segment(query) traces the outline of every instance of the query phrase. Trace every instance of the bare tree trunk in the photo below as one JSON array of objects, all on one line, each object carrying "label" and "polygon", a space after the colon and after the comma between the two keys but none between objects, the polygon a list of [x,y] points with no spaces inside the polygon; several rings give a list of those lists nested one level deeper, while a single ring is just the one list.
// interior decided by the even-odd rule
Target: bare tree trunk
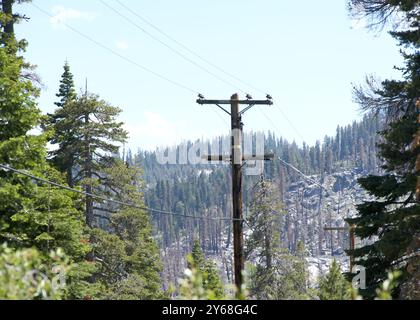
[{"label": "bare tree trunk", "polygon": [[[321,187],[320,192],[319,199],[318,218],[318,254],[321,255],[322,251],[324,234],[323,231],[322,209],[323,195],[323,190]],[[322,182],[320,183],[323,183],[323,179],[322,177]]]},{"label": "bare tree trunk", "polygon": [[[84,175],[87,182],[85,182],[85,192],[92,195],[92,187],[91,180],[93,175],[92,168],[92,155],[90,142],[90,138],[88,134],[86,134],[85,139],[85,165],[84,167],[85,175]],[[87,195],[85,201],[86,206],[85,210],[87,227],[93,228],[93,222],[94,218],[93,211],[93,201],[92,197]],[[89,115],[85,115],[85,124],[89,124]]]}]

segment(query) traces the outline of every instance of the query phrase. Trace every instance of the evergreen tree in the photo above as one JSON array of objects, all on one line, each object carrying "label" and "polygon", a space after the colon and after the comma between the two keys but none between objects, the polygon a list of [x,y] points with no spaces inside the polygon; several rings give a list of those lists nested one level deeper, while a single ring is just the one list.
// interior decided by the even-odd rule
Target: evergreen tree
[{"label": "evergreen tree", "polygon": [[57,102],[56,101],[55,105],[60,108],[61,108],[67,103],[75,100],[77,96],[76,94],[75,87],[73,79],[73,74],[71,73],[69,63],[66,61],[63,68],[64,70],[62,77],[60,81],[59,92],[55,95],[61,100]]},{"label": "evergreen tree", "polygon": [[205,289],[212,290],[216,299],[223,299],[225,292],[222,281],[221,280],[219,275],[217,266],[214,261],[208,260],[205,265],[204,274],[204,280],[203,285]]},{"label": "evergreen tree", "polygon": [[308,267],[305,258],[306,251],[303,242],[299,241],[297,247],[295,254],[291,254],[285,251],[280,257],[282,259],[278,262],[279,266],[279,275],[277,282],[277,291],[274,299],[293,300],[307,300],[313,297],[312,291],[309,287],[309,280]]},{"label": "evergreen tree", "polygon": [[[11,248],[24,248],[35,247],[43,256],[48,256],[51,250],[64,249],[71,263],[78,263],[83,264],[84,256],[89,250],[84,224],[81,220],[81,212],[77,210],[80,199],[73,194],[63,190],[51,187],[27,177],[21,176],[10,171],[0,170],[0,243],[7,242]],[[48,166],[46,161],[47,149],[46,145],[47,139],[47,134],[36,135],[28,133],[41,124],[42,117],[36,103],[39,91],[25,75],[25,69],[28,65],[20,55],[25,49],[25,41],[16,41],[13,32],[4,37],[7,27],[0,31],[0,38],[7,39],[0,48],[0,163],[17,169],[26,170],[36,176],[59,183],[63,182],[60,174]],[[19,19],[8,17],[8,13],[4,11],[0,13],[1,21],[17,21]],[[71,278],[79,276],[79,268],[74,268]]]},{"label": "evergreen tree", "polygon": [[[163,298],[160,275],[161,267],[158,248],[152,236],[152,230],[148,215],[144,210],[133,207],[116,206],[111,210],[101,211],[101,207],[97,209],[99,219],[109,222],[101,229],[97,229],[93,231],[95,257],[100,264],[100,268],[94,277],[96,281],[102,284],[105,289],[105,297],[111,299],[124,299],[147,300]],[[144,207],[142,190],[143,186],[140,176],[140,170],[128,166],[120,159],[114,161],[113,166],[105,169],[103,173],[113,185],[106,185],[108,196],[119,201],[138,207]]]},{"label": "evergreen tree", "polygon": [[[420,18],[418,1],[372,1],[353,0],[351,3],[353,12],[364,15],[374,23],[380,24],[393,17],[397,20],[397,27],[390,34],[398,40],[401,47],[405,49],[402,53],[405,60],[405,66],[399,69],[403,72],[403,80],[386,80],[377,85],[373,79],[368,79],[368,89],[356,89],[356,96],[364,109],[373,110],[386,117],[388,125],[381,133],[383,140],[379,145],[380,156],[383,163],[384,174],[380,176],[372,175],[359,180],[360,184],[376,199],[367,201],[358,206],[358,216],[347,221],[354,226],[356,235],[362,239],[369,239],[369,243],[349,253],[354,256],[357,264],[365,267],[367,276],[367,289],[360,293],[366,297],[374,298],[376,289],[387,277],[388,271],[402,269],[418,249],[418,246],[409,248],[420,228],[420,204],[415,198],[416,179],[419,174],[414,167],[420,148],[412,145],[414,136],[418,129],[416,101],[420,95],[420,54],[418,47],[420,40],[420,30],[418,22]],[[397,287],[393,294],[398,293]],[[408,272],[404,276],[409,277]]]},{"label": "evergreen tree", "polygon": [[306,264],[304,260],[304,248],[302,242],[298,246],[298,252],[296,256],[292,256],[284,249],[282,249],[280,241],[281,219],[284,213],[279,197],[279,192],[275,186],[270,182],[262,180],[251,204],[251,215],[249,219],[249,224],[252,232],[246,244],[246,256],[248,261],[257,261],[256,266],[251,266],[250,287],[250,295],[262,300],[271,299],[279,300],[284,299],[307,299],[307,275]]},{"label": "evergreen tree", "polygon": [[52,251],[47,258],[35,249],[14,250],[3,244],[0,248],[0,300],[57,300],[65,297],[65,280],[69,272],[72,267],[62,250]]},{"label": "evergreen tree", "polygon": [[[226,297],[217,296],[213,290],[204,288],[203,273],[194,268],[190,269],[185,269],[185,276],[180,283],[179,294],[178,298],[182,300],[221,300]],[[191,255],[187,259],[192,260]]]},{"label": "evergreen tree", "polygon": [[274,185],[265,181],[261,181],[258,190],[255,195],[251,205],[251,215],[249,219],[249,224],[252,229],[252,233],[246,244],[246,254],[247,260],[257,260],[258,264],[252,272],[250,294],[260,299],[273,299],[277,298],[279,279],[279,274],[277,269],[279,256],[281,254],[280,243],[280,219],[283,213],[282,205],[278,197],[278,192],[276,192]]},{"label": "evergreen tree", "polygon": [[72,146],[73,146],[75,138],[74,133],[70,124],[66,125],[58,125],[65,123],[68,115],[63,108],[67,103],[77,100],[76,92],[74,87],[73,76],[70,70],[70,66],[66,60],[64,67],[64,72],[60,81],[59,93],[55,95],[61,100],[54,104],[58,107],[54,114],[49,114],[48,122],[44,129],[47,131],[51,130],[53,133],[50,139],[50,143],[60,145],[60,150],[50,152],[50,156],[52,157],[51,161],[58,170],[67,174],[67,182],[72,187],[74,186],[73,173],[75,162],[74,155],[75,157],[75,151]]},{"label": "evergreen tree", "polygon": [[[22,245],[30,246],[35,245],[48,252],[47,242],[53,248],[64,246],[73,253],[84,251],[81,246],[78,250],[73,242],[79,242],[83,237],[83,227],[79,222],[78,212],[74,208],[73,197],[67,192],[51,188],[41,184],[37,185],[32,179],[23,177],[7,171],[0,171],[0,240],[7,240]],[[45,160],[46,152],[46,135],[32,135],[27,132],[39,125],[41,121],[41,114],[36,105],[38,91],[33,85],[31,81],[20,77],[25,63],[16,53],[23,51],[25,47],[19,47],[14,38],[10,38],[6,46],[0,46],[0,97],[0,158],[0,163],[19,169],[29,170],[41,177],[61,182],[61,178],[58,173],[48,167]],[[11,46],[19,50],[9,50]]]},{"label": "evergreen tree", "polygon": [[22,3],[29,2],[32,0],[3,0],[1,3],[0,20],[1,36],[0,40],[3,45],[8,45],[9,40],[14,40],[14,25],[19,22],[23,19],[27,19],[25,15],[18,14],[13,11],[13,7],[15,3],[21,4]]},{"label": "evergreen tree", "polygon": [[346,300],[350,299],[350,285],[347,281],[342,273],[339,265],[335,259],[329,269],[328,274],[321,278],[319,285],[318,295],[321,300]]},{"label": "evergreen tree", "polygon": [[200,244],[199,240],[195,240],[193,246],[191,254],[192,259],[189,263],[191,268],[196,268],[199,272],[204,272],[205,266],[205,262],[206,262],[203,251]]},{"label": "evergreen tree", "polygon": [[199,241],[195,240],[193,245],[193,249],[191,255],[187,257],[188,265],[189,269],[195,271],[195,276],[200,278],[202,283],[202,287],[206,292],[211,293],[211,296],[215,299],[222,299],[224,296],[224,289],[222,283],[218,274],[217,268],[214,262],[210,260],[206,260]]},{"label": "evergreen tree", "polygon": [[[58,145],[58,149],[52,153],[52,161],[56,162],[61,155],[65,155],[60,162],[63,169],[65,168],[69,176],[68,179],[73,184],[82,184],[86,193],[91,194],[95,191],[100,194],[101,189],[99,186],[104,184],[108,179],[103,174],[103,170],[111,164],[115,159],[113,155],[117,154],[119,148],[115,143],[123,143],[127,137],[127,133],[122,127],[123,123],[117,121],[116,119],[121,111],[119,108],[114,107],[102,100],[96,95],[84,95],[66,103],[54,113],[53,117],[57,116],[58,119],[54,125],[54,134],[53,141]],[[85,201],[85,213],[87,225],[93,228],[94,220],[94,202],[92,197],[86,196]],[[70,133],[71,138],[67,139]]]}]

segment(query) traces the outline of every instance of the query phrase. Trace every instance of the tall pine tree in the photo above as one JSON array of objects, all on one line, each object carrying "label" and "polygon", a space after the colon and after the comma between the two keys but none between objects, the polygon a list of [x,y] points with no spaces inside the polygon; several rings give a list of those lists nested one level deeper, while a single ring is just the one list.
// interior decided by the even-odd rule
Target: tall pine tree
[{"label": "tall pine tree", "polygon": [[[77,210],[80,199],[72,193],[49,186],[30,178],[5,170],[0,170],[0,243],[6,242],[13,248],[25,248],[34,247],[47,258],[51,250],[64,249],[71,262],[83,263],[84,258],[89,249],[81,211]],[[4,40],[0,47],[0,163],[18,169],[27,171],[36,176],[59,183],[63,183],[62,176],[48,165],[46,161],[47,149],[47,138],[45,134],[37,135],[29,133],[41,124],[42,116],[36,102],[39,92],[30,79],[26,78],[26,70],[28,66],[21,55],[27,45],[25,41],[17,41],[14,36],[12,24],[19,20],[20,15],[14,15],[12,10],[14,1],[3,1],[3,10],[0,14],[1,25],[0,38]],[[79,269],[75,269],[68,282],[80,275]]]},{"label": "tall pine tree", "polygon": [[[56,110],[53,117],[58,116],[59,120],[53,125],[54,129],[54,136],[53,141],[58,143],[58,149],[53,153],[52,162],[57,161],[60,157],[65,162],[61,162],[62,168],[67,170],[68,180],[75,185],[83,185],[85,192],[89,194],[102,192],[101,186],[109,179],[103,175],[103,170],[111,165],[119,148],[118,143],[123,143],[127,138],[127,132],[122,128],[124,124],[116,120],[121,111],[119,108],[115,107],[100,99],[97,95],[87,94],[67,102],[61,107]],[[86,195],[85,200],[85,214],[88,227],[94,227],[94,208],[95,204],[92,197]]]},{"label": "tall pine tree", "polygon": [[[357,100],[365,110],[374,111],[387,118],[387,127],[381,133],[383,141],[379,146],[379,151],[383,164],[384,174],[379,176],[371,175],[358,181],[375,199],[371,201],[366,201],[358,206],[358,216],[347,221],[354,226],[356,235],[362,239],[367,239],[369,243],[349,253],[355,257],[356,264],[366,267],[367,289],[360,292],[366,297],[373,298],[377,288],[387,277],[388,271],[395,270],[405,271],[405,281],[419,281],[411,276],[405,266],[418,254],[419,246],[411,246],[419,236],[420,224],[420,205],[415,197],[416,179],[419,174],[415,168],[415,162],[420,150],[419,146],[413,147],[413,140],[419,126],[417,119],[416,101],[420,96],[420,54],[419,50],[420,36],[420,5],[418,1],[409,0],[393,1],[354,0],[350,2],[352,12],[363,16],[371,22],[371,26],[382,26],[393,19],[396,28],[389,33],[398,40],[405,63],[401,69],[403,80],[385,80],[379,85],[372,79],[368,79],[368,89],[359,88],[355,90]],[[394,295],[398,295],[398,290],[394,290]]]},{"label": "tall pine tree", "polygon": [[303,243],[299,242],[296,256],[291,255],[286,249],[282,248],[280,240],[280,232],[282,224],[282,218],[284,214],[283,206],[280,200],[280,192],[273,183],[262,180],[259,185],[251,204],[251,215],[249,219],[249,225],[252,232],[246,244],[246,256],[248,261],[255,261],[256,263],[250,267],[251,271],[249,290],[252,297],[263,300],[272,299],[276,300],[289,299],[308,299],[307,291],[308,287],[306,264],[304,259],[305,251]]},{"label": "tall pine tree", "polygon": [[320,300],[346,300],[350,299],[350,283],[346,280],[341,271],[340,266],[335,259],[330,267],[327,275],[320,279],[318,293]]},{"label": "tall pine tree", "polygon": [[192,252],[191,255],[187,257],[189,269],[195,271],[195,276],[201,279],[201,285],[202,289],[210,295],[212,299],[222,299],[224,296],[224,289],[222,283],[218,274],[217,268],[214,262],[205,258],[204,254],[199,241],[194,241]]},{"label": "tall pine tree", "polygon": [[68,61],[66,61],[63,67],[64,71],[62,75],[62,79],[60,81],[59,92],[55,95],[61,100],[57,102],[56,101],[55,105],[60,108],[61,108],[67,103],[75,100],[77,96],[76,94],[74,82],[73,78],[73,74],[71,73],[70,68]]},{"label": "tall pine tree", "polygon": [[74,86],[73,75],[70,70],[70,67],[67,61],[66,62],[60,83],[59,92],[56,96],[61,99],[54,104],[58,107],[54,114],[50,114],[47,128],[52,129],[53,133],[50,140],[51,144],[56,144],[61,147],[57,150],[50,151],[50,157],[51,155],[53,165],[59,170],[67,174],[67,182],[72,187],[74,186],[73,175],[75,160],[75,153],[72,147],[74,142],[75,137],[73,133],[71,124],[64,126],[60,126],[57,124],[66,122],[66,115],[64,107],[67,104],[76,100],[77,96]]},{"label": "tall pine tree", "polygon": [[[107,298],[114,299],[133,299],[138,300],[163,298],[161,279],[160,280],[161,265],[158,248],[152,236],[151,222],[146,211],[141,209],[116,205],[112,207],[104,205],[99,206],[95,211],[99,219],[103,221],[101,229],[94,229],[94,243],[95,256],[100,263],[101,267],[95,278],[107,288]],[[134,167],[128,167],[122,160],[116,159],[111,167],[105,169],[103,175],[113,182],[112,185],[108,184],[103,185],[108,197],[139,207],[144,207],[143,195],[142,191],[144,187],[141,178],[141,171]]]}]

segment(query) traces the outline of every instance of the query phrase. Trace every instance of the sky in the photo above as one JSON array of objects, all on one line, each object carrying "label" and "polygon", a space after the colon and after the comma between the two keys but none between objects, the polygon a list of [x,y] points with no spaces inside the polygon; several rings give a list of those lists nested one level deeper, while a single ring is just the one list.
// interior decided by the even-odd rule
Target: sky
[{"label": "sky", "polygon": [[[126,8],[118,4],[117,0],[32,0],[38,8],[30,4],[20,5],[15,10],[28,16],[31,20],[16,27],[17,37],[28,39],[29,45],[25,56],[30,63],[37,65],[37,72],[44,83],[38,106],[45,112],[53,111],[64,61],[69,62],[78,90],[83,91],[87,78],[88,90],[123,110],[120,117],[130,135],[129,148],[150,150],[183,141],[229,134],[229,116],[213,106],[196,105],[197,93],[202,93],[207,99],[227,99],[237,91],[242,97],[248,92],[256,99],[265,99],[265,92],[273,96],[275,106],[257,106],[246,113],[243,119],[246,131],[270,131],[290,141],[313,144],[327,135],[334,135],[337,125],[347,125],[362,117],[360,109],[352,100],[352,84],[361,84],[367,75],[374,75],[381,79],[399,76],[393,67],[402,63],[395,41],[386,32],[374,33],[364,29],[364,22],[350,19],[345,0],[301,1],[258,0],[120,0]],[[177,42],[170,40],[151,26],[160,29]],[[193,55],[191,51],[208,61],[210,65]],[[229,77],[221,69],[236,78]]]}]

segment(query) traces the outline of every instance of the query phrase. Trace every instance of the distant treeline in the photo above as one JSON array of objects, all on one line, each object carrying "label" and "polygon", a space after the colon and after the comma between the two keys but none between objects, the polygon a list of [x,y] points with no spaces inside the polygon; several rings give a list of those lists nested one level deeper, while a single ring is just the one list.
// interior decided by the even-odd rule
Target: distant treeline
[{"label": "distant treeline", "polygon": [[[144,170],[144,178],[147,185],[145,197],[146,203],[150,207],[171,211],[181,215],[192,215],[218,217],[226,218],[230,216],[231,202],[230,168],[227,164],[223,165],[213,165],[209,164],[197,165],[162,165],[157,162],[155,152],[139,151],[135,155],[129,150],[125,156],[127,162],[132,165],[137,165]],[[361,121],[355,121],[350,125],[344,127],[338,126],[335,136],[327,136],[313,146],[303,143],[302,147],[276,136],[270,132],[265,137],[265,151],[273,151],[275,155],[294,166],[305,174],[319,176],[356,168],[361,171],[374,172],[378,170],[377,145],[379,137],[377,133],[381,130],[381,119],[368,113]],[[178,241],[184,236],[192,238],[195,234],[199,235],[204,250],[217,253],[222,245],[220,230],[229,228],[230,224],[225,222],[218,222],[179,218],[175,216],[154,216],[154,222],[160,235],[161,246],[165,248]],[[265,177],[278,183],[283,191],[291,183],[303,178],[289,167],[283,165],[279,160],[275,160],[265,165]],[[251,198],[253,185],[258,181],[259,177],[248,176],[244,180],[244,198],[245,204]],[[193,143],[186,142],[176,147],[181,151]]]}]

